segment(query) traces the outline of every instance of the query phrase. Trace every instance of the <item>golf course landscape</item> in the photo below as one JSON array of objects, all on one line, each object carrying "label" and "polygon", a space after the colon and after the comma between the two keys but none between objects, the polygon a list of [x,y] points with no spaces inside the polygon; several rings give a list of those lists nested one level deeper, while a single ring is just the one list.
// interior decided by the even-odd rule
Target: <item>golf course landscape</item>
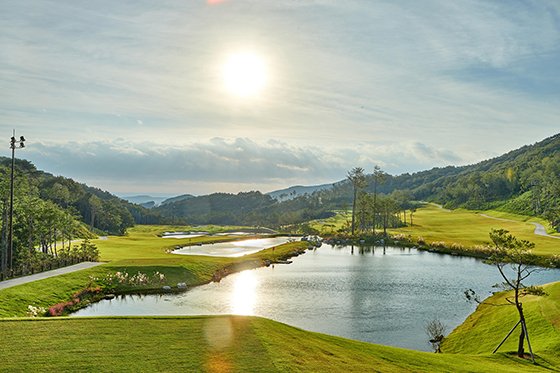
[{"label": "golf course landscape", "polygon": [[[238,258],[175,255],[168,252],[177,246],[235,239],[240,237],[226,236],[206,236],[178,239],[164,239],[159,236],[165,231],[189,231],[193,227],[175,226],[135,226],[124,236],[111,236],[93,241],[100,250],[101,266],[0,290],[0,353],[6,359],[0,370],[47,370],[174,371],[178,370],[219,372],[238,371],[295,371],[310,372],[330,370],[360,371],[505,371],[560,371],[560,357],[557,352],[560,348],[560,282],[545,286],[548,295],[544,297],[528,297],[524,303],[531,340],[536,356],[536,366],[530,360],[517,358],[512,353],[515,347],[515,338],[511,338],[496,354],[490,354],[515,321],[515,310],[511,307],[492,307],[504,294],[499,293],[488,299],[459,327],[447,336],[442,346],[442,355],[371,344],[305,331],[276,322],[255,317],[233,316],[161,317],[27,318],[28,306],[49,307],[68,300],[85,288],[97,285],[93,279],[117,272],[163,273],[166,281],[153,286],[125,286],[114,290],[125,293],[161,291],[161,286],[167,285],[176,290],[176,283],[184,282],[190,287],[203,284],[232,272],[263,265],[265,261],[274,262],[304,252],[307,247],[305,242],[297,241]],[[431,204],[416,211],[414,226],[397,230],[394,234],[409,234],[439,241],[444,237],[452,244],[454,236],[461,245],[480,245],[488,242],[487,233],[491,228],[505,226],[513,232],[536,242],[535,253],[546,256],[555,253],[556,238],[534,236],[530,225],[519,216],[491,214],[514,221],[494,220],[470,211],[447,211]],[[216,227],[202,227],[213,233],[228,229]]]},{"label": "golf course landscape", "polygon": [[410,372],[560,372],[560,0],[470,1],[423,0],[314,0],[82,1],[22,0],[0,2],[0,215],[0,373],[71,372],[315,373]]}]

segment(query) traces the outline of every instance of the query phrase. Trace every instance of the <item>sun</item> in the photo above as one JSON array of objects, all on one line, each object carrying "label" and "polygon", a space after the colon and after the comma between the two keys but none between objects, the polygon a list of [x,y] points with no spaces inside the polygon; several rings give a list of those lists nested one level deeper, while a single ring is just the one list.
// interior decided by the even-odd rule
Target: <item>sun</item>
[{"label": "sun", "polygon": [[265,86],[267,81],[267,73],[265,63],[262,57],[257,54],[250,52],[239,52],[229,56],[223,67],[223,77],[224,85],[227,91],[232,94],[239,97],[247,97],[254,96],[261,92]]}]

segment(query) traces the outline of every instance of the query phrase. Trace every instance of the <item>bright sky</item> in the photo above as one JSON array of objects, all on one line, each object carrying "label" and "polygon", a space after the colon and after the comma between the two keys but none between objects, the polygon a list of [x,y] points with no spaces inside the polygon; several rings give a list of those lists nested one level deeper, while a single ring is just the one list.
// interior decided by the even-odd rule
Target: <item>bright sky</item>
[{"label": "bright sky", "polygon": [[[454,1],[292,0],[58,1],[1,1],[0,7],[0,131],[8,144],[12,128],[27,138],[27,148],[16,153],[49,172],[66,176],[120,194],[199,194],[253,190],[269,191],[297,184],[320,184],[344,179],[347,170],[358,165],[370,172],[376,163],[391,174],[476,162],[549,137],[560,130],[560,1]],[[0,155],[10,155],[7,144]]]}]

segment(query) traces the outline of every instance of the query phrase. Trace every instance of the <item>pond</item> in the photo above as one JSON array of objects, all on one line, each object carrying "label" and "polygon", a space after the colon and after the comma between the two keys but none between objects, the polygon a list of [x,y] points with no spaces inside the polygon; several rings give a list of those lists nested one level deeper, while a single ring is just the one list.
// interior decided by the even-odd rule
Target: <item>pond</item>
[{"label": "pond", "polygon": [[[463,292],[470,287],[485,298],[493,290],[492,285],[501,281],[497,269],[474,258],[452,256],[392,247],[362,249],[324,245],[294,259],[292,264],[250,270],[228,276],[219,283],[213,283],[195,288],[183,294],[171,295],[128,296],[100,302],[77,312],[75,316],[124,315],[181,315],[226,314],[255,315],[272,319],[305,329],[364,341],[426,351],[430,349],[424,329],[424,324],[436,317],[448,326],[448,333],[461,323],[475,309],[475,305],[466,302]],[[533,284],[560,281],[560,269],[538,271],[529,278]]]},{"label": "pond", "polygon": [[209,244],[188,246],[172,251],[173,254],[188,255],[201,255],[208,256],[231,257],[238,257],[255,253],[259,251],[286,243],[290,239],[287,237],[273,237],[269,238],[247,239],[243,240]]}]

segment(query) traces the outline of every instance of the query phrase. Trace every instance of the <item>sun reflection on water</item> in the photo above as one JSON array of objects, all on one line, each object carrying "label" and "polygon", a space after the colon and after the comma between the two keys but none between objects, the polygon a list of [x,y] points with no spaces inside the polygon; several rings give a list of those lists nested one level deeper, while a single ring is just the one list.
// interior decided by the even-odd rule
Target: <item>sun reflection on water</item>
[{"label": "sun reflection on water", "polygon": [[253,270],[248,270],[240,273],[236,277],[235,282],[233,285],[233,290],[231,294],[231,313],[238,315],[253,315],[256,301],[256,290],[258,282]]}]

